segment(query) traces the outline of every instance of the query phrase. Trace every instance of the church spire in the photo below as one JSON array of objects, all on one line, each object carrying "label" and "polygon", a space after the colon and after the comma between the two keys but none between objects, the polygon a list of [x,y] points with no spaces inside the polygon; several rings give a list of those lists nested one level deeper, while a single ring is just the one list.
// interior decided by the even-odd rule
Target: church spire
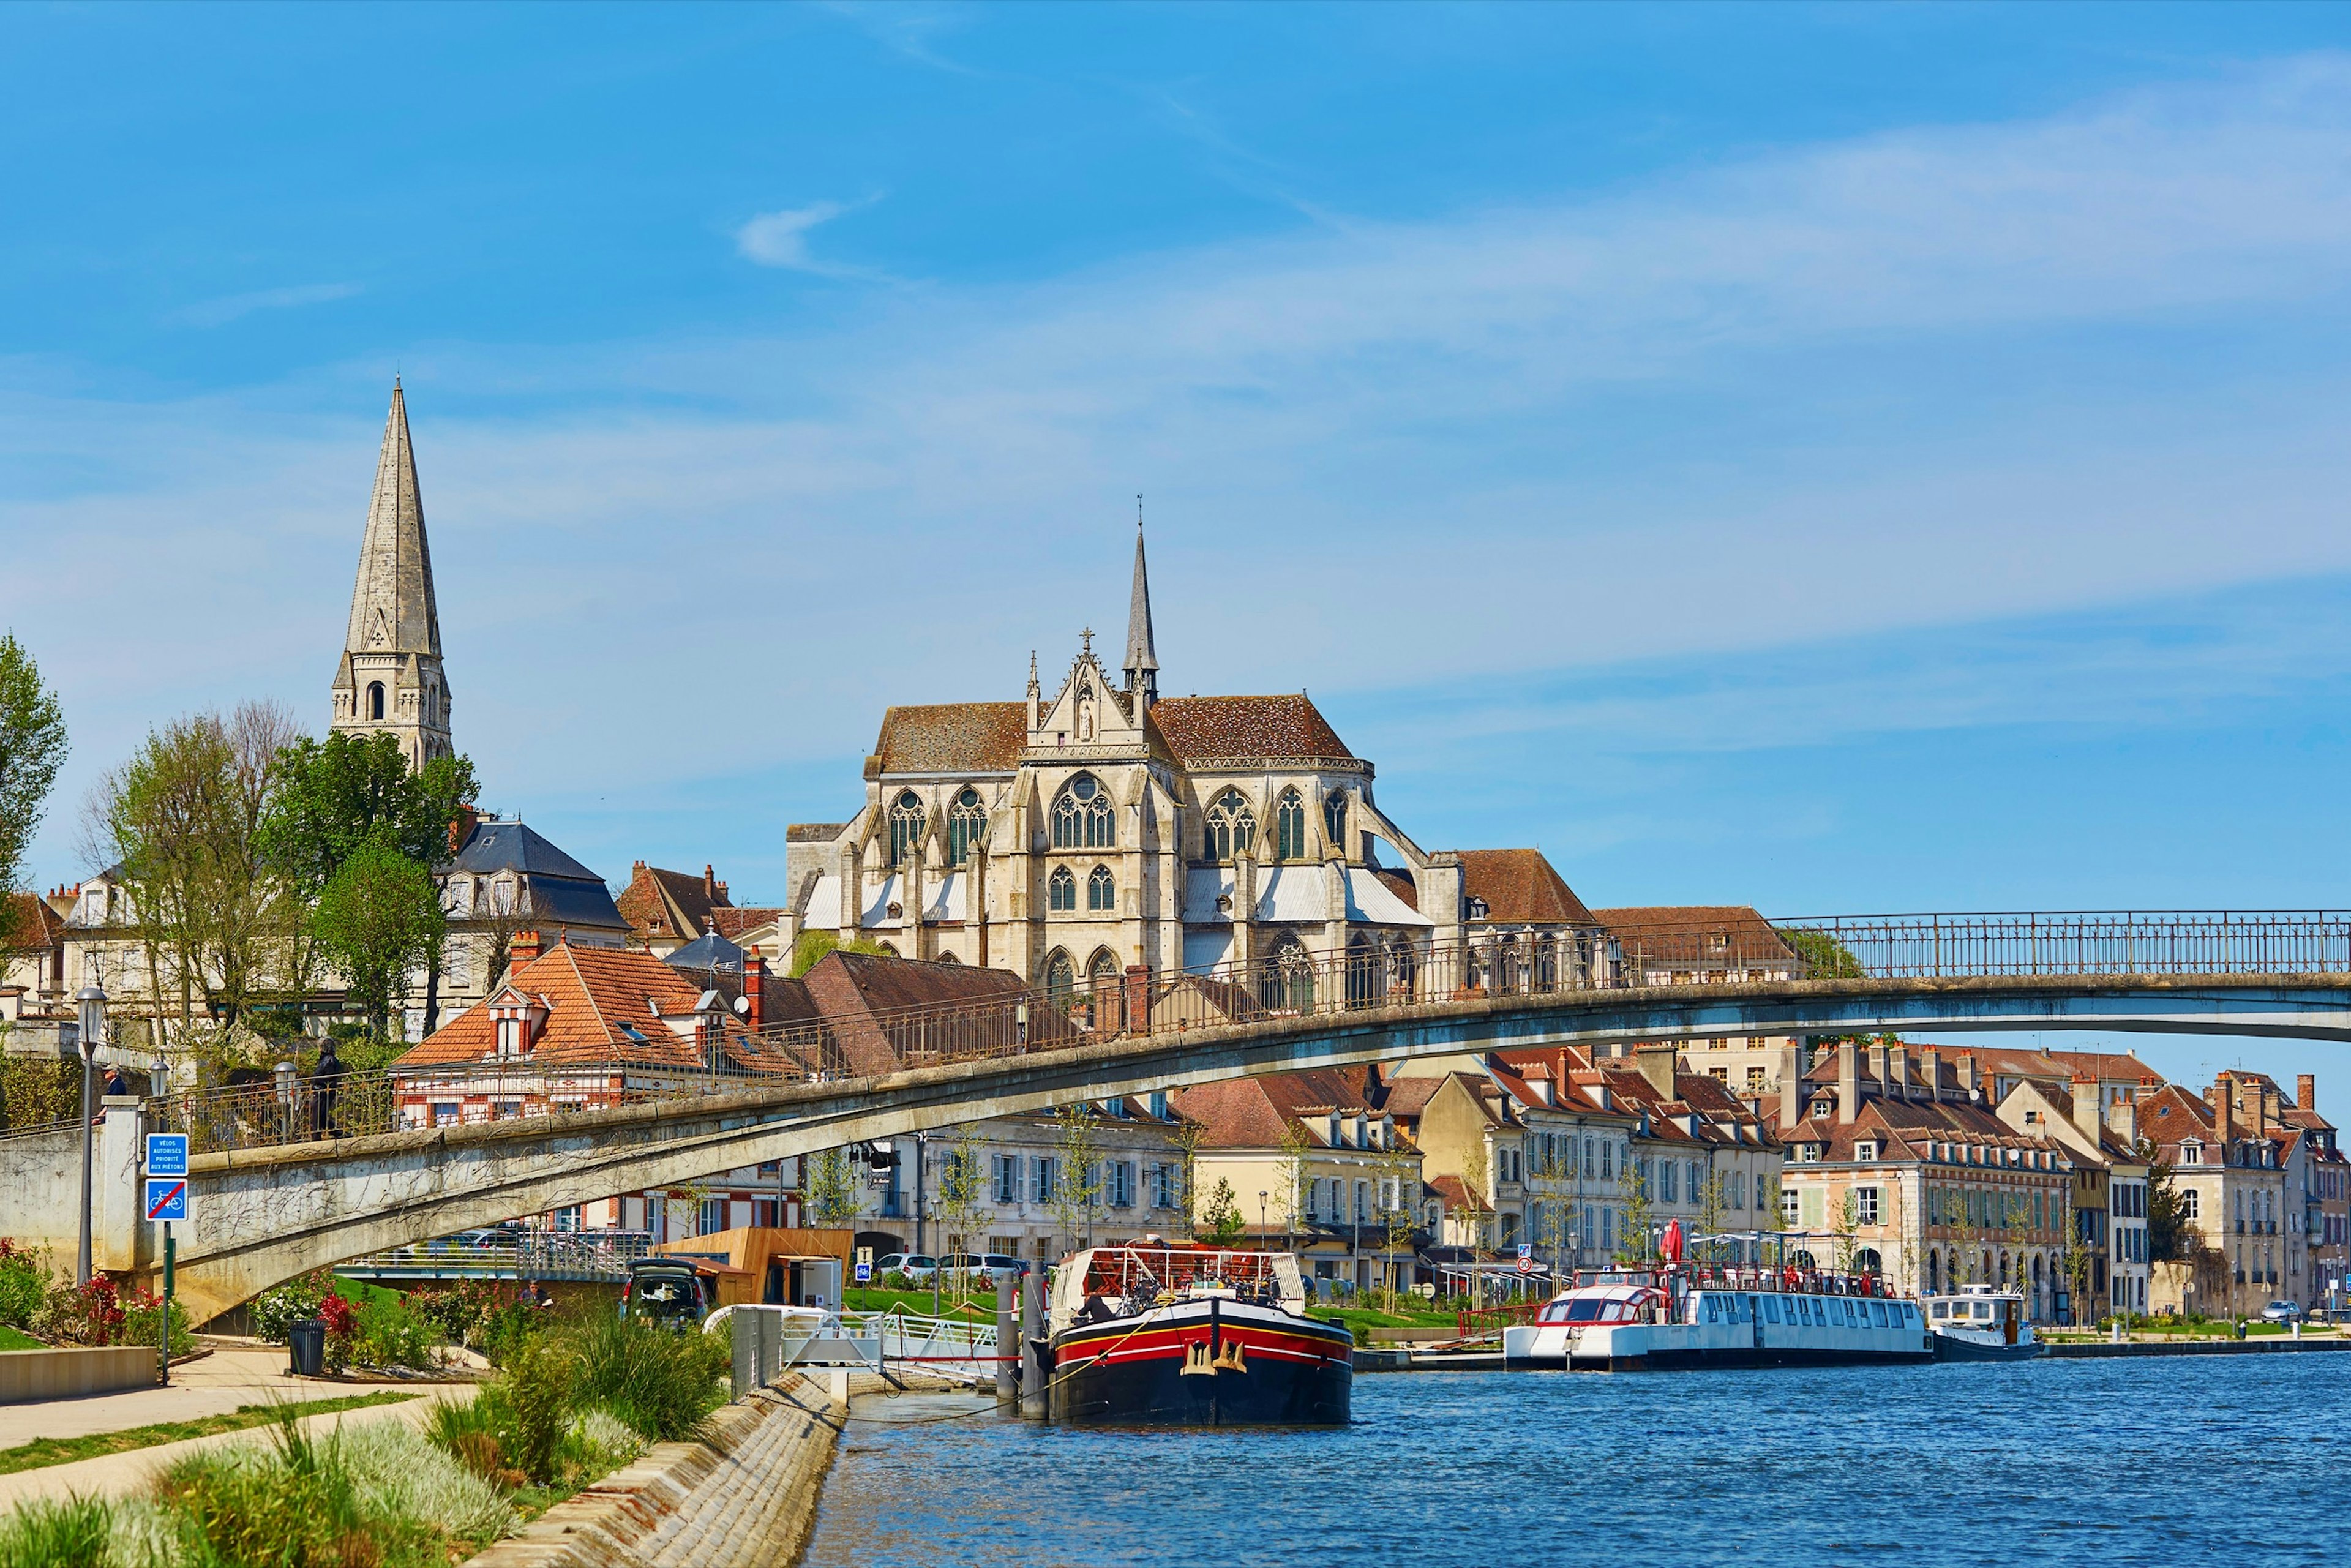
[{"label": "church spire", "polygon": [[344,654],[334,689],[334,728],[363,732],[389,729],[400,738],[413,766],[451,751],[447,691],[444,679],[432,568],[403,391],[396,377],[379,460],[351,602]]},{"label": "church spire", "polygon": [[1140,496],[1138,496],[1137,532],[1131,593],[1130,618],[1123,672],[1129,692],[1140,692],[1145,708],[1157,701],[1157,674],[1159,667],[1155,655],[1149,596]]}]

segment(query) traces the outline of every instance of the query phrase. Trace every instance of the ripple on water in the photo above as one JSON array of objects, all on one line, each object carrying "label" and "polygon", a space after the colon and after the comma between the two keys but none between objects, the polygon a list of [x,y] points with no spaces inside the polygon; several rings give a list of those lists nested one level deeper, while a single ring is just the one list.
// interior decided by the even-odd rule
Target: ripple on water
[{"label": "ripple on water", "polygon": [[[980,1416],[925,1424],[852,1424],[827,1490],[806,1560],[814,1568],[1045,1568],[1051,1564],[1552,1563],[1714,1563],[1763,1552],[1794,1563],[1932,1564],[2320,1563],[2337,1533],[2339,1431],[2351,1425],[2351,1354],[1660,1375],[1397,1374],[1356,1379],[1353,1425],[1344,1430],[1090,1432]],[[904,1420],[972,1408],[969,1401],[907,1398],[858,1412]]]}]

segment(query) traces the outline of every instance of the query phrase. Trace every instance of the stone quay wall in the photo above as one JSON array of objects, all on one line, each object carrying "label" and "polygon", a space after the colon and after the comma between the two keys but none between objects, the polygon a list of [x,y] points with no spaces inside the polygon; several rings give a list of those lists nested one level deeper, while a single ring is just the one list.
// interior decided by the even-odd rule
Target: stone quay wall
[{"label": "stone quay wall", "polygon": [[789,1374],[774,1387],[756,1389],[712,1416],[707,1439],[655,1446],[636,1462],[554,1507],[517,1534],[471,1559],[468,1568],[769,1568],[794,1562],[808,1538],[848,1406],[807,1378]]}]

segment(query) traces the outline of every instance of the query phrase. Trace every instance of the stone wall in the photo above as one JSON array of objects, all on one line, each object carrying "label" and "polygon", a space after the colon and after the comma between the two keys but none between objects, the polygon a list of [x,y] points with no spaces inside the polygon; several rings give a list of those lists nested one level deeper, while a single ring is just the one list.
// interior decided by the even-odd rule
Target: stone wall
[{"label": "stone wall", "polygon": [[658,1445],[635,1463],[550,1510],[518,1533],[472,1559],[468,1568],[772,1568],[794,1561],[808,1538],[847,1406],[804,1378],[789,1375],[777,1388],[757,1390],[715,1415],[707,1441]]},{"label": "stone wall", "polygon": [[155,1385],[159,1376],[159,1351],[151,1344],[107,1347],[72,1347],[0,1353],[0,1404],[40,1402]]}]

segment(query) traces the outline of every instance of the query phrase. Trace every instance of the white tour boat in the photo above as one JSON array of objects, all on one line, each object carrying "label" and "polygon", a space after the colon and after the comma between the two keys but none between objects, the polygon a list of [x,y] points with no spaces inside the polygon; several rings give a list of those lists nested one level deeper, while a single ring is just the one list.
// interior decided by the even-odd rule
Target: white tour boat
[{"label": "white tour boat", "polygon": [[1957,1294],[1928,1297],[1925,1302],[1933,1351],[1938,1360],[1972,1361],[2010,1361],[2032,1359],[2042,1354],[2045,1347],[2035,1337],[2022,1293],[1988,1285],[1966,1287]]}]

